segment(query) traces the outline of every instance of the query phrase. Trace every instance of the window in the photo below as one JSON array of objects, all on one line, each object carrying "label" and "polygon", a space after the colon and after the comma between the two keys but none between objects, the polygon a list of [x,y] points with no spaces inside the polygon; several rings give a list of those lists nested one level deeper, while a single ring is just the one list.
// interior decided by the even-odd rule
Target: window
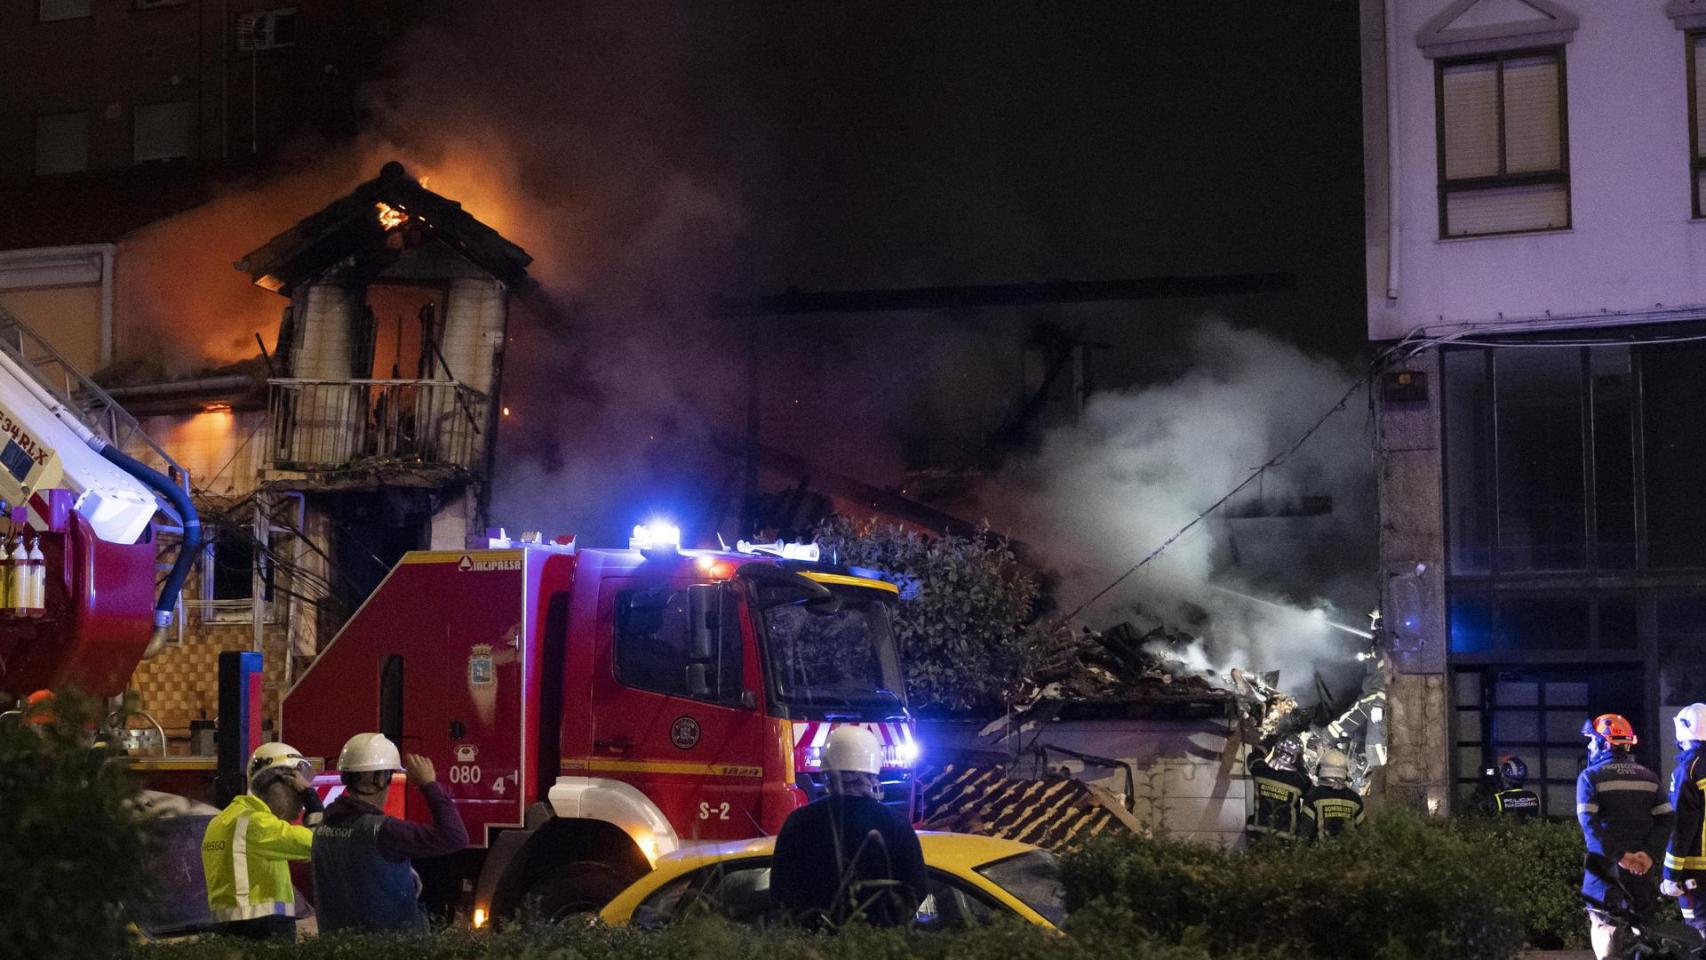
[{"label": "window", "polygon": [[89,169],[89,115],[85,112],[38,116],[35,123],[35,174],[40,175],[67,174]]},{"label": "window", "polygon": [[[1444,458],[1449,574],[1459,576],[1578,571],[1630,571],[1640,558],[1637,522],[1637,360],[1644,356],[1625,346],[1571,346],[1448,350],[1443,357]],[[1656,370],[1680,394],[1655,415],[1664,421],[1657,466],[1690,476],[1706,468],[1706,440],[1699,455],[1687,447],[1698,432],[1681,425],[1706,398],[1706,390],[1684,373],[1706,357],[1685,356],[1674,346],[1663,348],[1664,362],[1645,360],[1641,370]],[[1700,515],[1698,528],[1680,525],[1678,544],[1706,539],[1706,511],[1692,504],[1691,485],[1670,483],[1678,514],[1694,508]],[[1653,478],[1655,435],[1648,414],[1647,474]],[[1646,409],[1653,410],[1651,388],[1647,387]],[[1682,402],[1689,391],[1700,395],[1696,401]]]},{"label": "window", "polygon": [[136,163],[184,158],[193,155],[195,129],[194,105],[188,101],[135,106],[133,113],[133,158]]},{"label": "window", "polygon": [[253,614],[254,576],[257,559],[260,563],[262,579],[262,599],[270,603],[273,598],[272,566],[264,554],[258,554],[253,536],[247,528],[229,524],[210,524],[204,528],[201,586],[204,620],[216,622],[248,622]]},{"label": "window", "polygon": [[1706,499],[1700,496],[1700,479],[1706,472],[1706,433],[1700,429],[1700,411],[1706,403],[1706,383],[1700,372],[1706,360],[1706,344],[1652,346],[1641,351],[1643,449],[1645,457],[1647,513],[1647,557],[1651,567],[1670,569],[1706,567]]},{"label": "window", "polygon": [[1697,218],[1706,217],[1706,31],[1695,31],[1687,34],[1688,54],[1687,69],[1690,130],[1692,215]]},{"label": "window", "polygon": [[38,21],[47,22],[91,17],[92,13],[92,0],[38,0]]},{"label": "window", "polygon": [[1498,564],[1502,570],[1559,570],[1584,568],[1586,543],[1582,413],[1583,357],[1579,349],[1504,349],[1494,353],[1497,458]]},{"label": "window", "polygon": [[743,690],[741,633],[737,599],[725,586],[705,584],[688,586],[664,586],[649,590],[621,592],[616,598],[617,630],[615,653],[617,679],[626,686],[668,695],[726,704],[740,703]]},{"label": "window", "polygon": [[1569,228],[1570,224],[1567,130],[1563,51],[1561,47],[1436,62],[1436,97],[1441,237],[1459,237]]}]

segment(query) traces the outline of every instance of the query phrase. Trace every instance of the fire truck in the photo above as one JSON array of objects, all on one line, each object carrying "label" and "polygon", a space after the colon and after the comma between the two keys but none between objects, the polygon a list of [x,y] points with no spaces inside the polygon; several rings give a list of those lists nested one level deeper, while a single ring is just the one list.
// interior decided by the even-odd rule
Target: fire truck
[{"label": "fire truck", "polygon": [[[791,811],[825,791],[820,752],[829,731],[841,723],[867,726],[885,743],[885,800],[911,811],[916,744],[890,621],[898,588],[870,571],[825,562],[814,545],[741,543],[733,550],[683,550],[673,527],[638,526],[627,549],[582,549],[568,542],[492,537],[485,549],[407,553],[283,699],[282,737],[307,754],[332,761],[353,733],[378,728],[408,752],[430,757],[470,832],[469,850],[420,864],[429,904],[464,908],[475,927],[528,905],[548,917],[596,909],[664,855],[689,844],[773,835]],[[403,791],[399,774],[390,804],[416,820],[428,818],[418,791]],[[335,771],[317,778],[328,797],[338,789]]]}]

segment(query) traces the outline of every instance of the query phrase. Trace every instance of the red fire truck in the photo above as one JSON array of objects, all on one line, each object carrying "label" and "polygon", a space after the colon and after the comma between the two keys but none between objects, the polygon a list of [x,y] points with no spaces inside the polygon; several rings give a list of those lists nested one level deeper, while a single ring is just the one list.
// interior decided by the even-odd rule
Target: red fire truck
[{"label": "red fire truck", "polygon": [[[726,551],[681,550],[678,533],[656,526],[637,528],[629,549],[577,549],[574,544],[493,538],[489,549],[408,553],[284,698],[282,737],[330,765],[347,736],[379,728],[409,752],[431,757],[470,831],[470,849],[421,866],[429,903],[467,907],[475,927],[530,903],[547,916],[594,909],[646,870],[657,857],[685,845],[774,834],[788,813],[824,789],[818,754],[831,727],[856,723],[874,730],[886,745],[886,799],[911,808],[916,745],[889,619],[898,588],[867,571],[819,561],[815,546],[773,544]],[[403,807],[411,818],[427,817],[418,793],[409,790]],[[336,774],[328,771],[320,783],[335,790]]]}]

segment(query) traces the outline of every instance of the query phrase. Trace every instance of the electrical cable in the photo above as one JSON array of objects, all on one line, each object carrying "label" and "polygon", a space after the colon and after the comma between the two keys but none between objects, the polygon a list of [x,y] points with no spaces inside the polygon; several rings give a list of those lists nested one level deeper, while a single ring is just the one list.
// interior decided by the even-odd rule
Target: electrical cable
[{"label": "electrical cable", "polygon": [[[1490,348],[1624,346],[1655,345],[1706,341],[1706,334],[1678,336],[1653,336],[1595,340],[1548,341],[1544,340],[1490,341],[1475,338],[1504,333],[1532,332],[1543,321],[1527,320],[1485,324],[1465,324],[1450,332],[1429,334],[1429,328],[1419,327],[1378,353],[1368,366],[1365,373],[1354,381],[1334,404],[1285,448],[1259,466],[1229,491],[1200,512],[1148,554],[1053,624],[1051,629],[1058,629],[1070,623],[1085,610],[1157,558],[1183,536],[1217,511],[1248,486],[1259,481],[1267,471],[1280,465],[1301,447],[1335,414],[1343,410],[1356,392],[1371,384],[1377,374],[1392,364],[1402,362],[1425,350],[1449,345],[1482,346]],[[1558,327],[1559,322],[1544,325]]]}]

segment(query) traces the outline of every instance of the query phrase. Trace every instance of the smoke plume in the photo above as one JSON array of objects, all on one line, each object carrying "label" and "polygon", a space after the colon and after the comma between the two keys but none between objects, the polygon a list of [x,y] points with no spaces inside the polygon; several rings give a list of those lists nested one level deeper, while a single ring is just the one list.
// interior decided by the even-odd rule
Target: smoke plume
[{"label": "smoke plume", "polygon": [[[1015,532],[1039,549],[1062,574],[1062,608],[1073,609],[1179,530],[1296,437],[1340,398],[1354,373],[1266,334],[1207,319],[1199,326],[1181,359],[1186,372],[1146,389],[1098,394],[1089,401],[1078,423],[1049,432],[1035,454],[1002,477],[1021,523]],[[1360,398],[1332,418],[1310,442],[1233,502],[1254,512],[1293,512],[1308,497],[1332,496],[1332,512],[1316,517],[1209,518],[1085,613],[1083,621],[1097,627],[1129,619],[1159,619],[1203,637],[1201,647],[1182,652],[1197,668],[1279,670],[1287,687],[1307,685],[1315,668],[1336,665],[1365,641],[1331,627],[1327,620],[1363,629],[1376,598],[1368,571],[1373,569],[1373,489],[1367,413]]]}]

